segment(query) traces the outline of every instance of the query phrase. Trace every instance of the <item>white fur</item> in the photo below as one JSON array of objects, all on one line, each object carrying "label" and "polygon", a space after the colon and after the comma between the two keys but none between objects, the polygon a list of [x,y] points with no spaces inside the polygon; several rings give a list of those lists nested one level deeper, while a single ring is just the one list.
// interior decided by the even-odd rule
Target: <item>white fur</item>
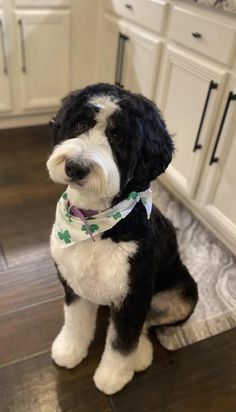
[{"label": "white fur", "polygon": [[[113,157],[111,148],[103,130],[98,124],[92,129],[76,138],[66,140],[62,143],[55,147],[54,151],[48,160],[47,165],[51,179],[58,183],[69,184],[71,201],[77,206],[78,202],[80,207],[86,209],[92,208],[100,211],[105,209],[110,206],[111,199],[120,192],[120,177],[118,168]],[[82,180],[77,183],[71,182],[65,172],[65,164],[66,160],[74,160],[82,163],[90,168],[90,173]]]},{"label": "white fur", "polygon": [[122,389],[133,377],[135,371],[141,371],[147,368],[152,363],[152,345],[146,336],[141,335],[137,349],[128,354],[123,355],[112,347],[112,343],[116,338],[116,333],[112,323],[111,322],[108,331],[105,348],[101,361],[94,375],[94,381],[97,388],[101,391],[108,395],[112,395]]},{"label": "white fur", "polygon": [[[128,286],[129,258],[135,253],[137,246],[135,242],[123,242],[115,243],[108,239],[101,240],[97,235],[95,243],[90,239],[62,249],[57,239],[51,236],[51,252],[63,277],[81,298],[65,308],[65,324],[52,345],[52,359],[60,366],[71,368],[80,363],[86,356],[89,345],[94,335],[97,304],[108,305],[112,303],[118,308],[128,292]],[[135,370],[142,370],[145,364],[145,360],[140,361],[140,356],[136,357],[135,350],[128,358],[111,348],[111,326],[108,332],[106,348],[99,367],[94,378],[97,387],[107,394],[114,393],[123,387],[127,382],[131,380]]]},{"label": "white fur", "polygon": [[132,378],[134,374],[134,368],[135,356],[136,352],[134,351],[129,355],[124,356],[118,351],[113,349],[112,344],[116,337],[115,331],[112,322],[108,329],[108,330],[105,348],[99,365],[95,372],[94,377],[94,381],[97,388],[101,391],[108,395],[113,394],[122,389]]},{"label": "white fur", "polygon": [[[62,276],[81,298],[65,307],[65,324],[52,345],[52,357],[57,364],[69,368],[74,367],[86,357],[89,345],[94,335],[97,305],[115,305],[118,309],[129,291],[128,277],[130,260],[137,250],[137,242],[122,242],[116,243],[109,239],[101,240],[100,235],[96,236],[95,242],[89,239],[66,248],[61,248],[60,242],[51,235],[51,252]],[[116,110],[120,110],[117,102],[106,96],[92,98],[90,102],[101,109],[96,117],[96,126],[88,132],[73,139],[66,140],[55,148],[47,163],[51,178],[56,182],[69,184],[67,192],[71,203],[81,208],[101,211],[110,207],[111,200],[120,191],[120,178],[118,168],[114,160],[110,146],[104,132],[108,117]],[[141,335],[137,349],[127,355],[123,355],[112,347],[116,332],[111,322],[108,331],[105,349],[99,366],[94,376],[94,380],[97,387],[106,394],[111,394],[116,392],[132,379],[134,372],[145,369],[152,361],[152,347],[146,336]],[[65,173],[65,161],[68,159],[78,160],[90,168],[90,174],[77,184],[69,181]]]},{"label": "white fur", "polygon": [[65,321],[64,325],[52,345],[52,358],[57,365],[68,368],[72,368],[79,364],[87,355],[88,348],[94,336],[97,310],[97,306],[83,299],[79,299],[69,305],[64,307]]},{"label": "white fur", "polygon": [[113,302],[117,307],[127,294],[128,286],[129,257],[133,256],[136,250],[137,246],[135,242],[119,242],[118,244],[109,239],[105,239],[101,240],[99,234],[94,242],[89,239],[66,248],[61,248],[60,242],[52,235],[51,240],[51,252],[53,257],[56,262],[61,273],[64,278],[78,295],[96,304],[103,305],[109,305]]},{"label": "white fur", "polygon": [[139,372],[145,370],[152,363],[153,355],[153,348],[151,343],[146,334],[142,333],[139,338],[139,342],[135,357],[135,361],[134,368],[135,372]]},{"label": "white fur", "polygon": [[100,95],[102,96],[94,96],[94,97],[90,99],[89,103],[92,104],[100,109],[96,117],[97,124],[104,129],[105,129],[106,124],[107,120],[116,110],[120,110],[118,103],[115,99],[110,97],[111,96]]}]

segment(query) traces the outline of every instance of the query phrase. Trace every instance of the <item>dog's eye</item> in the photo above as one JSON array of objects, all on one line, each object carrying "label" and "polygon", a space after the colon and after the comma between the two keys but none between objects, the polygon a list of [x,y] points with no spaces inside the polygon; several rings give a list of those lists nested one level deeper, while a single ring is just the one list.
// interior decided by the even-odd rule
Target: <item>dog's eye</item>
[{"label": "dog's eye", "polygon": [[80,123],[79,121],[78,128],[79,133],[83,133],[87,128],[87,123],[85,121],[81,121]]},{"label": "dog's eye", "polygon": [[117,140],[119,139],[120,135],[118,129],[112,129],[109,134],[112,141]]},{"label": "dog's eye", "polygon": [[116,131],[112,131],[111,133],[111,137],[114,139],[118,137],[118,135]]}]

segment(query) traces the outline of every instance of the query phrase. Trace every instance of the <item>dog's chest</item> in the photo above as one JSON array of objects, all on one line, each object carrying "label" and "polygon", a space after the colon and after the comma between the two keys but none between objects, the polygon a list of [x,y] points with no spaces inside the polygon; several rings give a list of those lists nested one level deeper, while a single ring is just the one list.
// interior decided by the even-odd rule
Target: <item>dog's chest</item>
[{"label": "dog's chest", "polygon": [[133,256],[137,248],[136,242],[122,242],[116,243],[109,239],[102,240],[97,235],[95,243],[91,240],[87,240],[66,248],[61,248],[57,239],[51,236],[51,252],[54,259],[58,266],[60,272],[63,277],[73,289],[75,293],[84,298],[100,305],[109,305],[112,303],[119,305],[127,294],[128,288],[129,257]]}]

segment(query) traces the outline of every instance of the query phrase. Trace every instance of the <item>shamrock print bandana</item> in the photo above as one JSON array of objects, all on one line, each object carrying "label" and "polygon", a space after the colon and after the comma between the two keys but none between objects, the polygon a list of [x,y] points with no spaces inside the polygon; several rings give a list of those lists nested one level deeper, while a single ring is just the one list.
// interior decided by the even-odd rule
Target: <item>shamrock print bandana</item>
[{"label": "shamrock print bandana", "polygon": [[[56,213],[56,219],[53,228],[53,236],[57,238],[60,242],[61,247],[63,248],[71,246],[76,243],[92,238],[95,242],[95,236],[110,229],[129,214],[137,203],[141,200],[146,210],[148,220],[150,217],[152,206],[152,193],[151,188],[142,192],[131,192],[128,197],[128,198],[113,207],[102,212],[86,218],[80,210],[71,205],[66,191],[63,193],[57,204]],[[72,208],[76,209],[78,214],[72,213]]]}]

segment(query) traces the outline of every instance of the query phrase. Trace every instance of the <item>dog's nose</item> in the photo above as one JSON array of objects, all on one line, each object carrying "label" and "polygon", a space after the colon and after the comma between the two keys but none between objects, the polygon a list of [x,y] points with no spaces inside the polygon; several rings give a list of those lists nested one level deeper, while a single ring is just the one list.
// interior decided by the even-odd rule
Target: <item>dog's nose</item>
[{"label": "dog's nose", "polygon": [[73,161],[74,160],[66,160],[65,167],[65,174],[73,180],[81,180],[89,174],[89,168],[86,166],[81,164],[81,163]]}]

